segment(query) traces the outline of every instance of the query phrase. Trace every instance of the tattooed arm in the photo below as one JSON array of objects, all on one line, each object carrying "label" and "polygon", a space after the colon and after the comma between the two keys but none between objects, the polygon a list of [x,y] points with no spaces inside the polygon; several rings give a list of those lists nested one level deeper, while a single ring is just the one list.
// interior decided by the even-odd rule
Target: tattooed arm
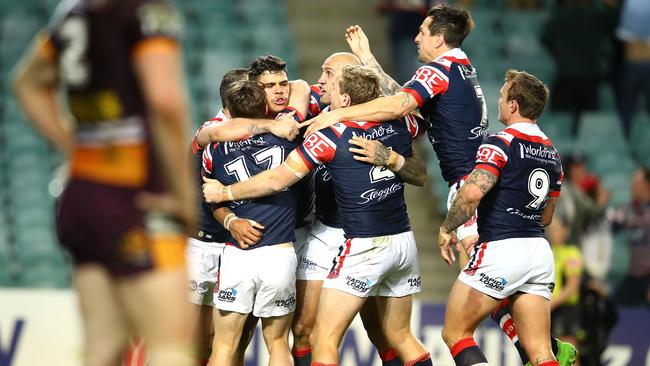
[{"label": "tattooed arm", "polygon": [[367,37],[360,26],[357,25],[347,28],[345,37],[352,52],[360,59],[362,64],[371,68],[375,71],[380,78],[380,83],[382,91],[385,95],[392,95],[396,93],[400,90],[401,86],[384,71],[370,50],[369,41]]},{"label": "tattooed arm", "polygon": [[404,182],[418,186],[423,186],[427,179],[426,164],[419,158],[414,156],[406,158],[375,140],[370,140],[355,136],[349,142],[353,145],[355,145],[359,148],[351,148],[348,150],[356,155],[352,155],[355,160],[367,162],[376,166],[384,166],[398,175]]},{"label": "tattooed arm", "polygon": [[559,197],[549,197],[542,215],[542,219],[541,222],[544,227],[545,227],[551,224],[555,210],[557,206],[557,203],[559,199]]},{"label": "tattooed arm", "polygon": [[298,123],[293,119],[294,111],[277,120],[265,119],[236,118],[223,122],[213,123],[205,127],[200,130],[197,139],[200,146],[204,148],[212,142],[218,142],[239,141],[257,135],[269,132],[279,137],[292,141],[299,133]]},{"label": "tattooed arm", "polygon": [[442,229],[449,233],[453,231],[461,225],[468,221],[473,215],[482,199],[488,191],[492,189],[498,180],[497,176],[491,172],[480,168],[474,169],[464,184],[458,192],[454,200],[442,225]]}]

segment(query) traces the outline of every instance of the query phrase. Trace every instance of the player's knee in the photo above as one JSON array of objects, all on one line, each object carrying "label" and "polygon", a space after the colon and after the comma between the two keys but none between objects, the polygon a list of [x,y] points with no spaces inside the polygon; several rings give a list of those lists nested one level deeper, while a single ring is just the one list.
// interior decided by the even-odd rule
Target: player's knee
[{"label": "player's knee", "polygon": [[451,329],[451,327],[444,325],[441,333],[444,343],[450,348],[463,338],[463,334],[454,329]]},{"label": "player's knee", "polygon": [[123,355],[123,353],[128,343],[128,340],[126,336],[115,335],[111,337],[104,337],[103,339],[94,341],[89,340],[86,346],[85,353],[86,365],[93,366],[99,366],[119,364]]},{"label": "player's knee", "polygon": [[[387,341],[390,346],[394,347],[399,344],[412,338],[413,338],[409,325],[399,326],[390,326],[390,325],[386,328],[385,335],[385,341]],[[380,333],[383,341],[383,337],[384,333]]]}]

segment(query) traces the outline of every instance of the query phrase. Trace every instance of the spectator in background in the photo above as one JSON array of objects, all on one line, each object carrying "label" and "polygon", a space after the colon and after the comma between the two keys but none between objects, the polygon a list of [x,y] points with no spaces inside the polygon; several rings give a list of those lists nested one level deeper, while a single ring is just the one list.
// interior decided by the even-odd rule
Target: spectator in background
[{"label": "spectator in background", "polygon": [[[546,233],[551,244],[555,262],[555,286],[550,303],[551,313],[551,327],[552,333],[561,340],[568,342],[577,347],[580,333],[581,333],[579,300],[581,280],[583,266],[580,248],[575,244],[566,242],[569,232],[569,227],[561,218],[555,218],[547,228]],[[575,365],[579,365],[579,360]]]},{"label": "spectator in background", "polygon": [[426,12],[431,6],[432,1],[426,0],[381,0],[378,6],[378,10],[382,13],[387,15],[389,23],[390,54],[393,55],[393,65],[395,80],[401,85],[411,79],[413,70],[419,67],[417,60],[417,49],[413,47],[413,40],[418,33],[418,28],[426,16]]},{"label": "spectator in background", "polygon": [[582,244],[582,238],[587,229],[592,225],[599,223],[603,219],[608,200],[608,193],[599,183],[598,178],[588,172],[586,164],[586,157],[580,153],[563,157],[563,161],[565,177],[563,188],[562,198],[559,202],[558,209],[558,215],[570,228],[567,241],[571,243]]},{"label": "spectator in background", "polygon": [[646,0],[626,0],[623,4],[619,25],[617,31],[617,37],[624,42],[624,59],[621,94],[621,119],[626,137],[629,137],[634,116],[637,111],[638,99],[642,96],[645,100],[646,111],[650,116],[650,21],[650,2]]},{"label": "spectator in background", "polygon": [[599,89],[600,83],[604,76],[604,68],[601,62],[604,58],[606,44],[615,26],[615,19],[607,8],[594,5],[593,0],[557,0],[557,5],[552,11],[541,32],[541,42],[547,48],[555,63],[555,78],[552,84],[551,103],[552,110],[572,113],[573,118],[572,133],[575,138],[578,132],[580,116],[584,111],[597,110],[599,106]]},{"label": "spectator in background", "polygon": [[629,239],[630,259],[627,275],[622,282],[616,292],[615,301],[622,305],[650,307],[650,170],[646,168],[639,168],[634,174],[631,185],[632,195],[632,202],[618,209],[613,216],[614,229],[626,231]]}]

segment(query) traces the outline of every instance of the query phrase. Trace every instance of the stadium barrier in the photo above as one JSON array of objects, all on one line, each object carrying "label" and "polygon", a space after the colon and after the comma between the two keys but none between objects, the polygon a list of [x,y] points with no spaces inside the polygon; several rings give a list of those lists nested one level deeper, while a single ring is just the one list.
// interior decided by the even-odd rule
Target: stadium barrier
[{"label": "stadium barrier", "polygon": [[[0,366],[13,366],[56,365],[81,366],[82,348],[82,332],[76,297],[73,290],[0,289]],[[609,345],[602,357],[604,366],[650,366],[650,311],[639,309],[621,309],[619,315],[619,321],[611,335]],[[440,336],[444,314],[444,305],[430,304],[415,301],[413,306],[412,329],[430,351],[434,366],[454,366],[453,361]],[[477,340],[492,366],[520,366],[519,357],[510,342],[491,321],[486,321],[476,334]],[[376,352],[368,340],[360,320],[356,318],[344,339],[341,350],[341,366],[377,366],[381,364]],[[257,331],[246,355],[246,366],[259,366],[268,364],[267,353],[261,334]],[[125,362],[125,366],[141,366],[144,351],[138,341],[129,353],[133,359]]]}]

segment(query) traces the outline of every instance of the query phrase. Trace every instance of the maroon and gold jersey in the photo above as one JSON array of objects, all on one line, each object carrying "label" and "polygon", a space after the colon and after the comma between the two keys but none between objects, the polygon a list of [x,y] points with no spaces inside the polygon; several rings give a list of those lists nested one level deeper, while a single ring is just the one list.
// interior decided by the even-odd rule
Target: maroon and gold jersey
[{"label": "maroon and gold jersey", "polygon": [[69,109],[77,122],[75,146],[71,159],[71,174],[73,178],[108,185],[135,189],[154,188],[154,182],[158,181],[157,165],[152,151],[148,113],[134,68],[134,61],[150,50],[178,52],[178,40],[181,29],[181,18],[175,8],[163,0],[130,0],[110,1],[79,0],[62,2],[56,12],[49,27],[49,38],[46,42],[48,53],[58,64],[62,83],[65,89]]}]

